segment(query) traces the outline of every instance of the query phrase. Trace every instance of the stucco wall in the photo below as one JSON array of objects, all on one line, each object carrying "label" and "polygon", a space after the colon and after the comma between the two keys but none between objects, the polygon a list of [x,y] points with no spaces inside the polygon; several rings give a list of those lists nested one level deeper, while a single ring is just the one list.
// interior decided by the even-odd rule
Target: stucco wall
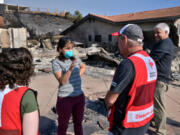
[{"label": "stucco wall", "polygon": [[174,24],[176,26],[177,30],[178,40],[179,40],[178,47],[180,47],[180,35],[179,36],[178,33],[178,26],[179,28],[179,34],[180,34],[180,19],[177,19]]},{"label": "stucco wall", "polygon": [[17,48],[22,47],[27,47],[27,30],[24,28],[11,28],[7,29],[0,29],[0,46],[4,48],[8,47],[15,48],[13,47]]},{"label": "stucco wall", "polygon": [[[95,35],[101,35],[102,37],[102,43],[104,42],[109,44],[116,45],[117,45],[117,39],[116,37],[112,37],[112,42],[109,42],[108,35],[114,32],[116,32],[120,30],[125,24],[123,25],[115,26],[117,25],[110,24],[103,22],[102,22],[95,20],[95,22],[90,21],[92,22],[90,23],[88,19],[87,21],[83,23],[67,34],[69,36],[73,38],[73,40],[80,41],[78,42],[88,43],[88,35],[91,35],[92,37],[92,42],[96,41],[95,40]],[[141,24],[137,24],[143,29],[143,33],[144,31],[148,37],[146,35],[147,40],[146,40],[145,44],[148,48],[152,48],[148,46],[152,46],[150,45],[154,44],[153,37],[152,39],[153,27],[158,23],[139,23]]]},{"label": "stucco wall", "polygon": [[10,37],[8,32],[7,29],[0,29],[0,47],[6,47],[4,48],[10,47]]},{"label": "stucco wall", "polygon": [[78,26],[78,27],[67,34],[67,35],[71,37],[75,40],[80,42],[87,43],[88,41],[88,37],[90,34],[92,38],[92,42],[96,41],[95,40],[95,35],[101,35],[102,43],[108,43],[113,44],[117,41],[116,39],[112,37],[112,42],[109,42],[108,35],[112,33],[113,32],[121,30],[119,26],[116,26],[106,23],[95,20],[95,22],[89,22],[87,19],[87,21]]},{"label": "stucco wall", "polygon": [[10,47],[16,47],[17,48],[22,47],[26,47],[27,45],[27,30],[24,28],[9,28],[8,30],[10,37],[10,41],[11,41],[10,43]]},{"label": "stucco wall", "polygon": [[[89,20],[86,21],[82,23],[77,27],[66,35],[71,36],[73,39],[74,40],[85,43],[89,43],[88,38],[89,35],[93,36],[92,37],[92,42],[96,41],[95,40],[95,35],[101,35],[102,37],[102,45],[103,43],[107,43],[110,45],[116,45],[117,43],[117,39],[116,37],[112,37],[112,42],[109,42],[108,37],[108,35],[112,33],[112,32],[119,31],[125,24],[117,26],[117,25],[107,23],[95,20],[93,23],[92,19],[90,23]],[[157,21],[153,21],[155,22],[146,22],[138,23],[138,24],[143,30],[144,36],[145,38],[144,43],[144,47],[147,48],[151,49],[154,43],[155,43],[154,36],[154,32],[153,30],[155,25],[161,22]],[[165,21],[169,26],[174,27],[174,23],[171,19],[170,21]],[[170,36],[176,39],[177,35],[171,30]],[[179,22],[180,23],[180,19],[176,21],[176,26]],[[180,45],[180,42],[177,43],[177,39],[175,42],[177,47],[177,44]],[[179,39],[180,37],[180,36],[178,36]]]}]

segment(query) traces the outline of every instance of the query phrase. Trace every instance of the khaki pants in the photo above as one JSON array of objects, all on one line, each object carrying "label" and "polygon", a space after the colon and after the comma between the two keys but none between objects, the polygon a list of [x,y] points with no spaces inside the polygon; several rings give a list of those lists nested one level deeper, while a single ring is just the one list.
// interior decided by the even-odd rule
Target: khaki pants
[{"label": "khaki pants", "polygon": [[165,93],[168,89],[168,88],[167,84],[161,81],[157,81],[156,86],[156,88],[154,94],[154,111],[155,115],[154,118],[155,126],[157,130],[157,134],[160,135],[166,135],[166,117],[165,102]]}]

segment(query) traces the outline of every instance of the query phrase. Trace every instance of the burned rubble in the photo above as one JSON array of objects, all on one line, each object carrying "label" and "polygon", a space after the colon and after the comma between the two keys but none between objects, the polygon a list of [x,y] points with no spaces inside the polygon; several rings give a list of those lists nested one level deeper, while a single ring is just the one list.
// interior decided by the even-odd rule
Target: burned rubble
[{"label": "burned rubble", "polygon": [[[120,63],[121,59],[122,58],[113,58],[112,54],[109,53],[101,47],[96,47],[94,46],[86,48],[81,47],[77,46],[79,47],[75,47],[74,50],[75,55],[78,55],[86,64],[86,73],[90,75],[90,74],[94,76],[99,77],[95,74],[99,74],[101,77],[104,73],[106,75],[110,75],[112,76],[114,72],[114,68]],[[32,52],[34,59],[35,68],[35,72],[38,73],[44,72],[49,73],[51,72],[51,62],[58,54],[56,51],[56,46],[51,44],[50,40],[45,39],[47,40],[42,40],[41,42],[36,40],[32,40],[28,42],[28,47],[31,52]]]},{"label": "burned rubble", "polygon": [[[74,47],[74,51],[76,55],[77,55],[85,62],[86,66],[86,74],[91,75],[95,77],[97,77],[105,75],[109,75],[113,76],[114,70],[121,61],[122,59],[123,58],[119,55],[118,57],[113,54],[115,53],[111,53],[106,50],[99,45],[97,44],[92,44],[92,46],[88,47],[80,46],[79,44]],[[32,53],[34,57],[35,71],[37,73],[43,72],[50,73],[51,71],[51,62],[58,54],[56,51],[56,47],[58,40],[61,36],[57,36],[54,38],[48,39],[32,40],[28,40],[28,47],[29,49]],[[171,70],[172,68],[172,79],[180,79],[179,73],[180,71],[180,48],[175,48],[175,55],[173,60]]]}]

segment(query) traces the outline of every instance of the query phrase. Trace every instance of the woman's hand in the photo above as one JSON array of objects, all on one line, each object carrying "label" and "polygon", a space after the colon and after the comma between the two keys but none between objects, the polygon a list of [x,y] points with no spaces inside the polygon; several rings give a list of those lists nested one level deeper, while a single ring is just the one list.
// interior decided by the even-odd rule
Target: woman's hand
[{"label": "woman's hand", "polygon": [[56,79],[59,81],[60,85],[63,85],[67,83],[71,75],[72,71],[74,68],[77,62],[76,58],[75,60],[74,58],[72,61],[71,59],[72,63],[70,67],[64,75],[62,75],[61,71],[57,72],[55,75]]},{"label": "woman's hand", "polygon": [[84,74],[85,70],[85,64],[81,63],[80,66],[80,76],[82,76]]},{"label": "woman's hand", "polygon": [[69,69],[70,70],[72,71],[74,68],[77,62],[78,61],[74,58],[75,59],[71,59],[72,63]]}]

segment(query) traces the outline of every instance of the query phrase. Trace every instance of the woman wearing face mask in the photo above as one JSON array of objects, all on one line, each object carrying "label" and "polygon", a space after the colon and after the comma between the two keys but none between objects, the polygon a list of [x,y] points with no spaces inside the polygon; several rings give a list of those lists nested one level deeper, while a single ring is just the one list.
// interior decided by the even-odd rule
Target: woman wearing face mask
[{"label": "woman wearing face mask", "polygon": [[68,123],[71,115],[72,114],[74,126],[74,129],[75,135],[83,135],[82,123],[84,111],[85,102],[85,98],[81,87],[81,77],[85,71],[85,66],[77,56],[74,56],[73,51],[74,44],[71,39],[67,37],[64,37],[59,40],[57,51],[59,52],[59,56],[54,60],[52,62],[52,66],[53,72],[55,76],[59,83],[58,96],[57,100],[56,109],[58,116],[58,135],[66,135],[66,131],[68,127]]}]

